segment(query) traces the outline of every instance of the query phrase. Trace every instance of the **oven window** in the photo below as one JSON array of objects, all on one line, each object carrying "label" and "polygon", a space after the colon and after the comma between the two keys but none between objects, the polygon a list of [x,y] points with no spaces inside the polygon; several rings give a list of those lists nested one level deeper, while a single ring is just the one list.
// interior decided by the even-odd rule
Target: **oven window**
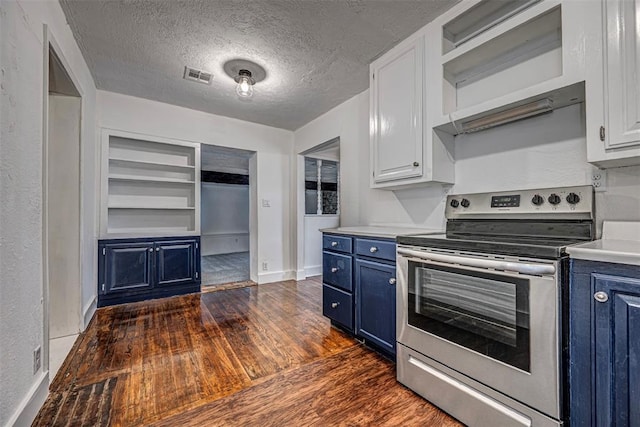
[{"label": "oven window", "polygon": [[495,274],[422,264],[410,261],[409,266],[408,323],[418,328],[460,345],[528,372],[530,368],[529,316],[529,282],[525,279],[508,277]]}]

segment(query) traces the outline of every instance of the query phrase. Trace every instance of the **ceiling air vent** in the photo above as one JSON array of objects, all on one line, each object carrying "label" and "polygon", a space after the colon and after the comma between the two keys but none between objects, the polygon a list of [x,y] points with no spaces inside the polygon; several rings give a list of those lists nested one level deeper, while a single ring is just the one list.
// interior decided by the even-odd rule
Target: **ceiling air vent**
[{"label": "ceiling air vent", "polygon": [[213,77],[212,73],[210,73],[185,66],[184,74],[183,79],[189,80],[205,84],[210,84]]}]

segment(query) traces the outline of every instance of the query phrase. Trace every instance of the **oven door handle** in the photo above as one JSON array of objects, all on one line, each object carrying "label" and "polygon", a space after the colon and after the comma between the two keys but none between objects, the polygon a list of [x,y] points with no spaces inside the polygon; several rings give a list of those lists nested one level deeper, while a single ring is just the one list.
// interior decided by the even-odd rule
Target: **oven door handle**
[{"label": "oven door handle", "polygon": [[510,271],[532,275],[550,275],[556,272],[555,266],[551,264],[545,264],[505,261],[494,260],[490,259],[482,259],[465,257],[438,253],[426,252],[402,248],[397,248],[398,255],[423,261],[430,261],[472,267]]}]

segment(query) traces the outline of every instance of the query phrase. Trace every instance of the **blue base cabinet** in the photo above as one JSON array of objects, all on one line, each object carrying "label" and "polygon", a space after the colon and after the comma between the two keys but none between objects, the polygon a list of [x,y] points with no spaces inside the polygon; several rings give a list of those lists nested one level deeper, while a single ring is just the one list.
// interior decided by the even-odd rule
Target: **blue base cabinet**
[{"label": "blue base cabinet", "polygon": [[570,288],[570,426],[640,426],[640,267],[579,260],[572,260],[572,268]]},{"label": "blue base cabinet", "polygon": [[333,324],[346,330],[358,337],[364,339],[366,343],[388,355],[395,355],[396,342],[395,335],[395,305],[396,297],[395,256],[396,246],[393,240],[325,233],[323,237],[323,314],[331,319]]},{"label": "blue base cabinet", "polygon": [[100,240],[98,246],[98,307],[196,292],[200,292],[200,238],[197,236],[164,238]]}]

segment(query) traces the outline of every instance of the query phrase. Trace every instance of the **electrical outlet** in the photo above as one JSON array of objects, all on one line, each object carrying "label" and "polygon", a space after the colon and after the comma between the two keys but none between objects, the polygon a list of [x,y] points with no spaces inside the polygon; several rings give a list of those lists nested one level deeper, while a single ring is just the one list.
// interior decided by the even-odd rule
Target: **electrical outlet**
[{"label": "electrical outlet", "polygon": [[267,262],[263,262],[262,265],[262,269],[263,271],[267,271],[268,269],[268,264]]},{"label": "electrical outlet", "polygon": [[41,367],[41,347],[39,346],[34,350],[33,355],[33,373],[34,375],[38,372]]},{"label": "electrical outlet", "polygon": [[605,192],[607,188],[607,174],[606,170],[594,169],[590,174],[591,183],[594,188],[596,192]]}]

